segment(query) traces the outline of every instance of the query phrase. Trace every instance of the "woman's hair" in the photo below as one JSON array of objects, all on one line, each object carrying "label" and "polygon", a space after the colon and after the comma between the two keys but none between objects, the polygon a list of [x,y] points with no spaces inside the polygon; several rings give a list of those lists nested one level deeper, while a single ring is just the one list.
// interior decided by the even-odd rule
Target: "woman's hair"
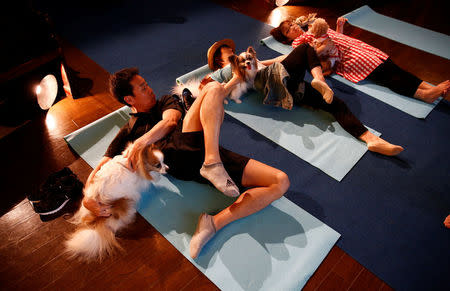
[{"label": "woman's hair", "polygon": [[213,56],[213,71],[223,68],[223,64],[222,55],[221,49],[224,47],[230,47],[227,45],[223,45],[216,49],[216,50]]},{"label": "woman's hair", "polygon": [[270,34],[278,41],[284,44],[286,44],[290,45],[292,42],[292,40],[290,40],[282,33],[281,28],[285,23],[290,23],[293,21],[291,20],[283,20],[278,27],[274,28],[270,31]]},{"label": "woman's hair", "polygon": [[126,68],[119,71],[110,76],[110,91],[113,96],[121,103],[130,106],[126,101],[125,103],[124,97],[129,95],[134,96],[133,92],[133,88],[130,82],[135,76],[139,74],[139,70],[134,67],[132,68]]}]

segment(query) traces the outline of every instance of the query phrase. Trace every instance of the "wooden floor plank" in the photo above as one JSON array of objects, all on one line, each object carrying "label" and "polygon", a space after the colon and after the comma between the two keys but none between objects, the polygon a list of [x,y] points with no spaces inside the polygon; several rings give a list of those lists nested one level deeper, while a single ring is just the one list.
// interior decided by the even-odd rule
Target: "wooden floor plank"
[{"label": "wooden floor plank", "polygon": [[367,269],[363,269],[361,273],[359,275],[353,282],[348,290],[354,291],[363,290],[372,291],[370,290],[376,291],[380,289],[382,287],[383,283],[381,280],[368,270]]},{"label": "wooden floor plank", "polygon": [[322,283],[336,265],[341,259],[344,255],[344,253],[341,249],[334,245],[330,252],[316,271],[306,284],[303,289],[305,291],[311,290],[316,290]]},{"label": "wooden floor plank", "polygon": [[204,291],[208,291],[221,290],[211,282],[207,277],[202,274],[200,274],[197,276],[192,280],[182,289],[180,290],[191,290]]},{"label": "wooden floor plank", "polygon": [[348,254],[344,253],[343,257],[341,259],[335,266],[331,272],[334,273],[341,278],[342,278],[344,286],[349,287],[350,287],[355,278],[361,273],[364,268],[363,266],[356,261],[352,259],[351,258]]}]

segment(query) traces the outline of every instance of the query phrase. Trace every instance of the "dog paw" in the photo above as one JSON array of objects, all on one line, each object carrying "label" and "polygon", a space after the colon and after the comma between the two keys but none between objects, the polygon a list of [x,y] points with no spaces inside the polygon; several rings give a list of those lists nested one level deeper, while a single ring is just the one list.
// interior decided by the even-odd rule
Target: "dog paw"
[{"label": "dog paw", "polygon": [[235,99],[235,101],[238,105],[239,104],[243,102],[239,99]]}]

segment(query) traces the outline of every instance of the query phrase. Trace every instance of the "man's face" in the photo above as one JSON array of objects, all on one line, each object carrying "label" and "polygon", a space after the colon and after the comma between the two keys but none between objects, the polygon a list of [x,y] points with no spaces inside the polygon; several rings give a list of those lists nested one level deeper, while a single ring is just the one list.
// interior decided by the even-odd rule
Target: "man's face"
[{"label": "man's face", "polygon": [[139,74],[133,77],[130,83],[132,85],[134,97],[128,103],[136,108],[138,112],[145,112],[151,109],[156,103],[156,97],[153,91],[149,86],[145,80]]}]

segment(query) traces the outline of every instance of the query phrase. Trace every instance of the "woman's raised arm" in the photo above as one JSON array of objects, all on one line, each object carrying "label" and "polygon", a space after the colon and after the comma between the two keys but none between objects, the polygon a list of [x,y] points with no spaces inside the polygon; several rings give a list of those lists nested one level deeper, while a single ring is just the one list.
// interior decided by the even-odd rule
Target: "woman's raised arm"
[{"label": "woman's raised arm", "polygon": [[339,17],[337,20],[336,25],[336,32],[343,34],[344,24],[349,20],[343,17]]}]

